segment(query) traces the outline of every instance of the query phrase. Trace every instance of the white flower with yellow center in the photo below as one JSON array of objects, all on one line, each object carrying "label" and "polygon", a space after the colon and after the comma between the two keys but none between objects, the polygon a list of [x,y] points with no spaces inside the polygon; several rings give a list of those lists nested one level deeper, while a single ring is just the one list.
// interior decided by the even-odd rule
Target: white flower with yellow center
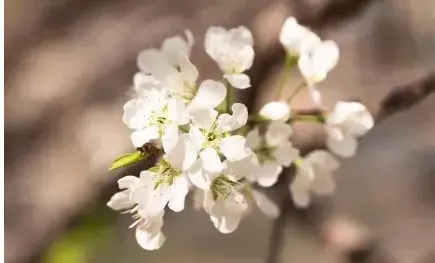
[{"label": "white flower with yellow center", "polygon": [[148,142],[162,137],[163,142],[174,144],[176,141],[174,137],[165,136],[168,130],[178,132],[178,126],[181,125],[187,124],[189,120],[189,116],[184,103],[179,98],[169,98],[164,92],[153,89],[146,96],[128,101],[124,106],[123,122],[130,128],[134,130],[131,136],[132,143],[136,147],[140,147]]},{"label": "white flower with yellow center", "polygon": [[213,173],[218,173],[223,171],[224,165],[221,160],[221,156],[231,161],[241,160],[247,156],[251,155],[251,151],[245,146],[246,140],[242,135],[232,135],[229,133],[242,127],[247,123],[248,113],[246,106],[236,102],[232,107],[232,115],[222,113],[219,117],[217,111],[210,109],[200,109],[190,112],[192,120],[192,124],[189,131],[191,140],[196,144],[198,151],[200,151],[199,155],[202,167],[205,171]]},{"label": "white flower with yellow center", "polygon": [[327,145],[330,150],[341,157],[350,157],[354,155],[358,147],[358,141],[356,139],[366,134],[374,125],[374,118],[363,104],[356,102],[345,102],[341,101],[335,104],[334,111],[327,115],[325,127],[327,135]]},{"label": "white flower with yellow center", "polygon": [[142,188],[141,180],[137,177],[133,176],[126,176],[118,180],[119,187],[122,191],[115,193],[107,204],[109,207],[117,211],[125,211],[132,214],[135,221],[131,226],[131,228],[136,226],[136,233],[135,235],[138,243],[143,249],[150,250],[155,250],[160,248],[163,244],[165,240],[165,236],[161,231],[163,224],[163,219],[164,211],[151,216],[145,213],[141,206],[133,197],[132,192]]},{"label": "white flower with yellow center", "polygon": [[320,195],[327,195],[332,193],[335,188],[335,182],[333,178],[333,172],[339,168],[339,162],[334,157],[333,155],[326,151],[322,150],[315,150],[309,154],[302,160],[296,162],[298,169],[294,178],[289,187],[290,192],[294,202],[297,207],[304,208],[308,207],[311,201],[311,192]]},{"label": "white flower with yellow center", "polygon": [[172,210],[176,212],[182,211],[184,207],[185,198],[189,190],[188,174],[190,169],[197,158],[197,153],[195,145],[188,139],[188,134],[181,134],[177,142],[169,152],[165,148],[166,153],[157,165],[151,168],[147,171],[142,171],[140,177],[141,188],[132,189],[132,197],[143,209],[144,213],[152,216],[163,211],[166,205]]},{"label": "white flower with yellow center", "polygon": [[212,27],[207,30],[205,37],[205,49],[208,55],[214,59],[224,74],[224,78],[234,87],[240,89],[245,89],[251,87],[249,77],[245,74],[242,73],[252,66],[254,57],[253,42],[253,38],[251,32],[246,28],[240,25],[240,27],[227,30],[221,27]]},{"label": "white flower with yellow center", "polygon": [[290,125],[280,122],[273,122],[270,123],[264,136],[260,136],[258,127],[255,127],[253,130],[249,131],[246,137],[247,144],[254,152],[257,158],[258,166],[248,178],[253,181],[264,187],[269,187],[276,183],[279,175],[282,171],[283,167],[289,167],[292,163],[299,155],[299,150],[295,148],[289,140],[289,138],[292,133],[292,129]]},{"label": "white flower with yellow center", "polygon": [[248,156],[243,159],[236,161],[224,160],[224,171],[217,173],[211,173],[203,170],[199,162],[195,164],[189,177],[192,183],[198,188],[203,190],[203,206],[206,212],[210,214],[210,217],[215,227],[222,233],[232,233],[237,227],[242,217],[248,210],[248,204],[243,192],[244,184],[238,181],[251,173],[254,168],[251,156]]}]

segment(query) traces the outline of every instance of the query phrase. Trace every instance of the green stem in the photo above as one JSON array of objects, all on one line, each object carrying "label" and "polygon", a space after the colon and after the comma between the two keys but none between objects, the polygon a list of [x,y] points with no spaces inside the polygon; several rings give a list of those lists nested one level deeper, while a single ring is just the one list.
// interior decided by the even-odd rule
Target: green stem
[{"label": "green stem", "polygon": [[321,123],[325,123],[325,117],[322,115],[297,115],[292,117],[291,117],[288,122],[300,121],[309,122]]},{"label": "green stem", "polygon": [[290,103],[303,89],[307,86],[305,82],[302,82],[295,90],[287,99],[287,103]]},{"label": "green stem", "polygon": [[289,73],[289,69],[286,67],[285,66],[284,71],[278,84],[278,100],[282,98],[282,95],[285,85],[287,82],[290,75]]},{"label": "green stem", "polygon": [[283,94],[282,95],[286,82],[287,84],[288,79],[290,76],[290,71],[297,63],[298,58],[287,54],[285,64],[284,71],[278,84],[278,100],[280,100],[281,99]]}]

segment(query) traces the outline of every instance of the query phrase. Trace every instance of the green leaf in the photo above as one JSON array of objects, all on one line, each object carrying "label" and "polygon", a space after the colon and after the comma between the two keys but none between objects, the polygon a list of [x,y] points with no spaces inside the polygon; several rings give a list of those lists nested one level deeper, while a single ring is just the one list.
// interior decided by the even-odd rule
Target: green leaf
[{"label": "green leaf", "polygon": [[120,156],[114,160],[114,161],[109,169],[109,171],[111,171],[127,166],[140,161],[146,158],[148,155],[139,151],[135,151],[137,152],[125,154]]}]

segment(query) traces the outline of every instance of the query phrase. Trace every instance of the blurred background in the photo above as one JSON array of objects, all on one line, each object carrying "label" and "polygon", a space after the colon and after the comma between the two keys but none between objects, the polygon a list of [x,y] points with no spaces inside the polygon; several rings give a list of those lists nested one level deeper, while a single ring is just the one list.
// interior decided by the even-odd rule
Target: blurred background
[{"label": "blurred background", "polygon": [[[59,263],[114,262],[293,262],[297,263],[374,262],[435,262],[435,95],[430,94],[435,88],[435,2],[431,0],[193,0],[94,0],[5,0],[5,256],[8,263],[35,262]],[[256,59],[251,74],[253,87],[239,97],[253,109],[276,95],[273,88],[282,72],[283,52],[278,41],[278,33],[285,18],[291,15],[320,34],[337,42],[342,52],[338,66],[321,86],[328,108],[338,100],[356,100],[364,102],[379,119],[379,124],[362,140],[358,155],[345,161],[336,175],[337,189],[333,196],[317,200],[309,210],[296,211],[288,197],[286,185],[281,184],[267,192],[283,209],[283,215],[274,222],[257,211],[243,221],[239,229],[230,235],[218,234],[205,213],[193,211],[190,204],[181,214],[167,213],[163,230],[168,240],[161,250],[154,252],[144,251],[136,243],[133,232],[127,228],[132,219],[109,209],[104,205],[117,188],[115,181],[122,175],[138,173],[144,164],[121,171],[109,173],[107,168],[116,156],[132,150],[128,137],[130,131],[121,123],[122,109],[136,69],[136,55],[142,49],[159,46],[164,38],[181,33],[188,27],[196,37],[193,58],[202,79],[219,77],[217,66],[204,54],[203,37],[208,26],[221,25],[228,28],[243,25],[252,29],[255,40]],[[295,135],[296,144],[308,148],[323,135],[313,126],[297,125]],[[295,108],[312,108],[306,93],[295,101]],[[296,71],[285,89],[289,94],[300,80]]]}]

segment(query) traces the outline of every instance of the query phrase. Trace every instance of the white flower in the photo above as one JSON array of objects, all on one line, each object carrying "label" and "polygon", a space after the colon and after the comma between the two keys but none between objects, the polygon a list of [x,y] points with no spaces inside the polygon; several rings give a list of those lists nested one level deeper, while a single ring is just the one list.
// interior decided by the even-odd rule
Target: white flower
[{"label": "white flower", "polygon": [[166,154],[160,162],[156,166],[149,169],[149,171],[142,171],[140,177],[141,188],[135,188],[132,192],[133,199],[143,208],[143,212],[152,216],[163,211],[166,205],[173,211],[178,212],[184,209],[185,198],[189,190],[188,174],[190,169],[197,158],[197,153],[195,145],[188,139],[188,134],[183,134],[179,136],[176,144],[172,146],[171,151],[166,151]]},{"label": "white flower", "polygon": [[308,48],[315,43],[320,42],[320,38],[317,35],[307,28],[299,24],[294,17],[290,17],[285,20],[280,33],[280,42],[291,56],[299,56],[304,50]]},{"label": "white flower", "polygon": [[319,195],[327,195],[332,193],[335,188],[335,183],[332,174],[339,166],[339,162],[329,152],[322,150],[315,150],[306,156],[301,163],[298,164],[298,169],[294,179],[290,184],[289,189],[296,207],[304,208],[309,206],[311,200],[310,193],[311,191]]},{"label": "white flower", "polygon": [[142,73],[137,73],[134,79],[135,89],[146,88],[149,81],[145,76],[149,74],[157,81],[162,84],[162,88],[168,91],[170,94],[178,96],[184,99],[191,99],[192,94],[196,88],[196,84],[195,83],[198,78],[198,71],[189,58],[193,42],[193,38],[191,32],[186,30],[186,35],[187,41],[180,36],[176,36],[166,39],[163,43],[160,50],[158,49],[148,49],[141,52],[138,57],[137,62],[138,66]]},{"label": "white flower", "polygon": [[258,160],[257,162],[258,166],[249,177],[252,181],[256,181],[260,185],[264,187],[269,187],[276,183],[279,175],[282,171],[283,166],[288,167],[299,155],[299,150],[295,149],[289,139],[290,135],[293,133],[290,125],[280,122],[272,122],[268,127],[264,137],[261,137],[259,133],[258,127],[256,127],[247,133],[247,144],[254,152]]},{"label": "white flower", "polygon": [[362,136],[368,132],[374,125],[374,120],[371,114],[363,104],[356,102],[345,102],[341,101],[336,104],[334,110],[327,117],[325,127],[328,136],[327,139],[327,145],[329,149],[338,155],[344,157],[350,157],[355,154],[358,146],[357,138]]},{"label": "white flower", "polygon": [[248,204],[244,194],[242,192],[243,184],[237,181],[252,172],[253,166],[251,155],[241,160],[237,161],[232,161],[226,160],[224,163],[225,169],[220,173],[211,173],[204,171],[197,165],[197,172],[190,175],[191,182],[196,186],[204,191],[203,194],[203,206],[205,211],[210,214],[210,217],[215,227],[222,233],[231,233],[237,228],[242,217],[248,210]]},{"label": "white flower", "polygon": [[149,141],[157,139],[163,136],[162,140],[169,139],[173,140],[177,138],[164,136],[167,130],[175,131],[175,133],[178,133],[178,126],[181,125],[187,124],[189,120],[189,116],[184,103],[177,98],[168,98],[163,92],[153,89],[143,98],[133,99],[127,102],[124,106],[123,122],[130,128],[134,130],[131,136],[132,143],[136,147],[140,147]]},{"label": "white flower", "polygon": [[208,55],[213,58],[224,73],[224,77],[234,88],[244,89],[250,87],[250,81],[248,76],[242,73],[252,66],[254,56],[253,43],[253,38],[251,32],[246,28],[240,25],[240,27],[227,30],[221,27],[212,27],[207,30],[205,37],[205,49]]},{"label": "white flower", "polygon": [[218,117],[217,111],[210,109],[199,109],[191,112],[192,121],[193,125],[190,126],[190,139],[196,144],[199,154],[203,169],[209,172],[216,173],[222,172],[224,166],[220,158],[220,154],[230,161],[235,161],[240,160],[251,154],[251,151],[245,147],[246,140],[243,136],[237,135],[230,135],[230,132],[240,128],[246,124],[248,116],[247,109],[245,105],[236,102],[232,107],[232,115],[226,114],[222,114]]},{"label": "white flower", "polygon": [[335,67],[338,61],[339,55],[339,51],[338,47],[334,41],[328,40],[326,41],[319,42],[305,49],[301,54],[298,63],[299,68],[302,74],[305,78],[308,84],[311,85],[318,83],[324,80],[329,72]]},{"label": "white flower", "polygon": [[113,195],[107,205],[113,209],[118,211],[125,210],[130,213],[134,213],[133,217],[136,221],[130,226],[132,227],[136,226],[136,238],[139,245],[146,250],[153,250],[158,249],[163,245],[165,238],[161,230],[163,223],[164,210],[152,216],[144,212],[144,211],[140,204],[139,205],[133,196],[133,192],[143,187],[140,179],[134,176],[126,176],[118,180],[118,184],[121,191]]},{"label": "white flower", "polygon": [[285,102],[279,101],[271,101],[273,102],[269,102],[263,106],[259,113],[261,117],[268,119],[278,121],[282,121],[284,122],[288,120],[290,116],[290,109],[289,105]]}]

